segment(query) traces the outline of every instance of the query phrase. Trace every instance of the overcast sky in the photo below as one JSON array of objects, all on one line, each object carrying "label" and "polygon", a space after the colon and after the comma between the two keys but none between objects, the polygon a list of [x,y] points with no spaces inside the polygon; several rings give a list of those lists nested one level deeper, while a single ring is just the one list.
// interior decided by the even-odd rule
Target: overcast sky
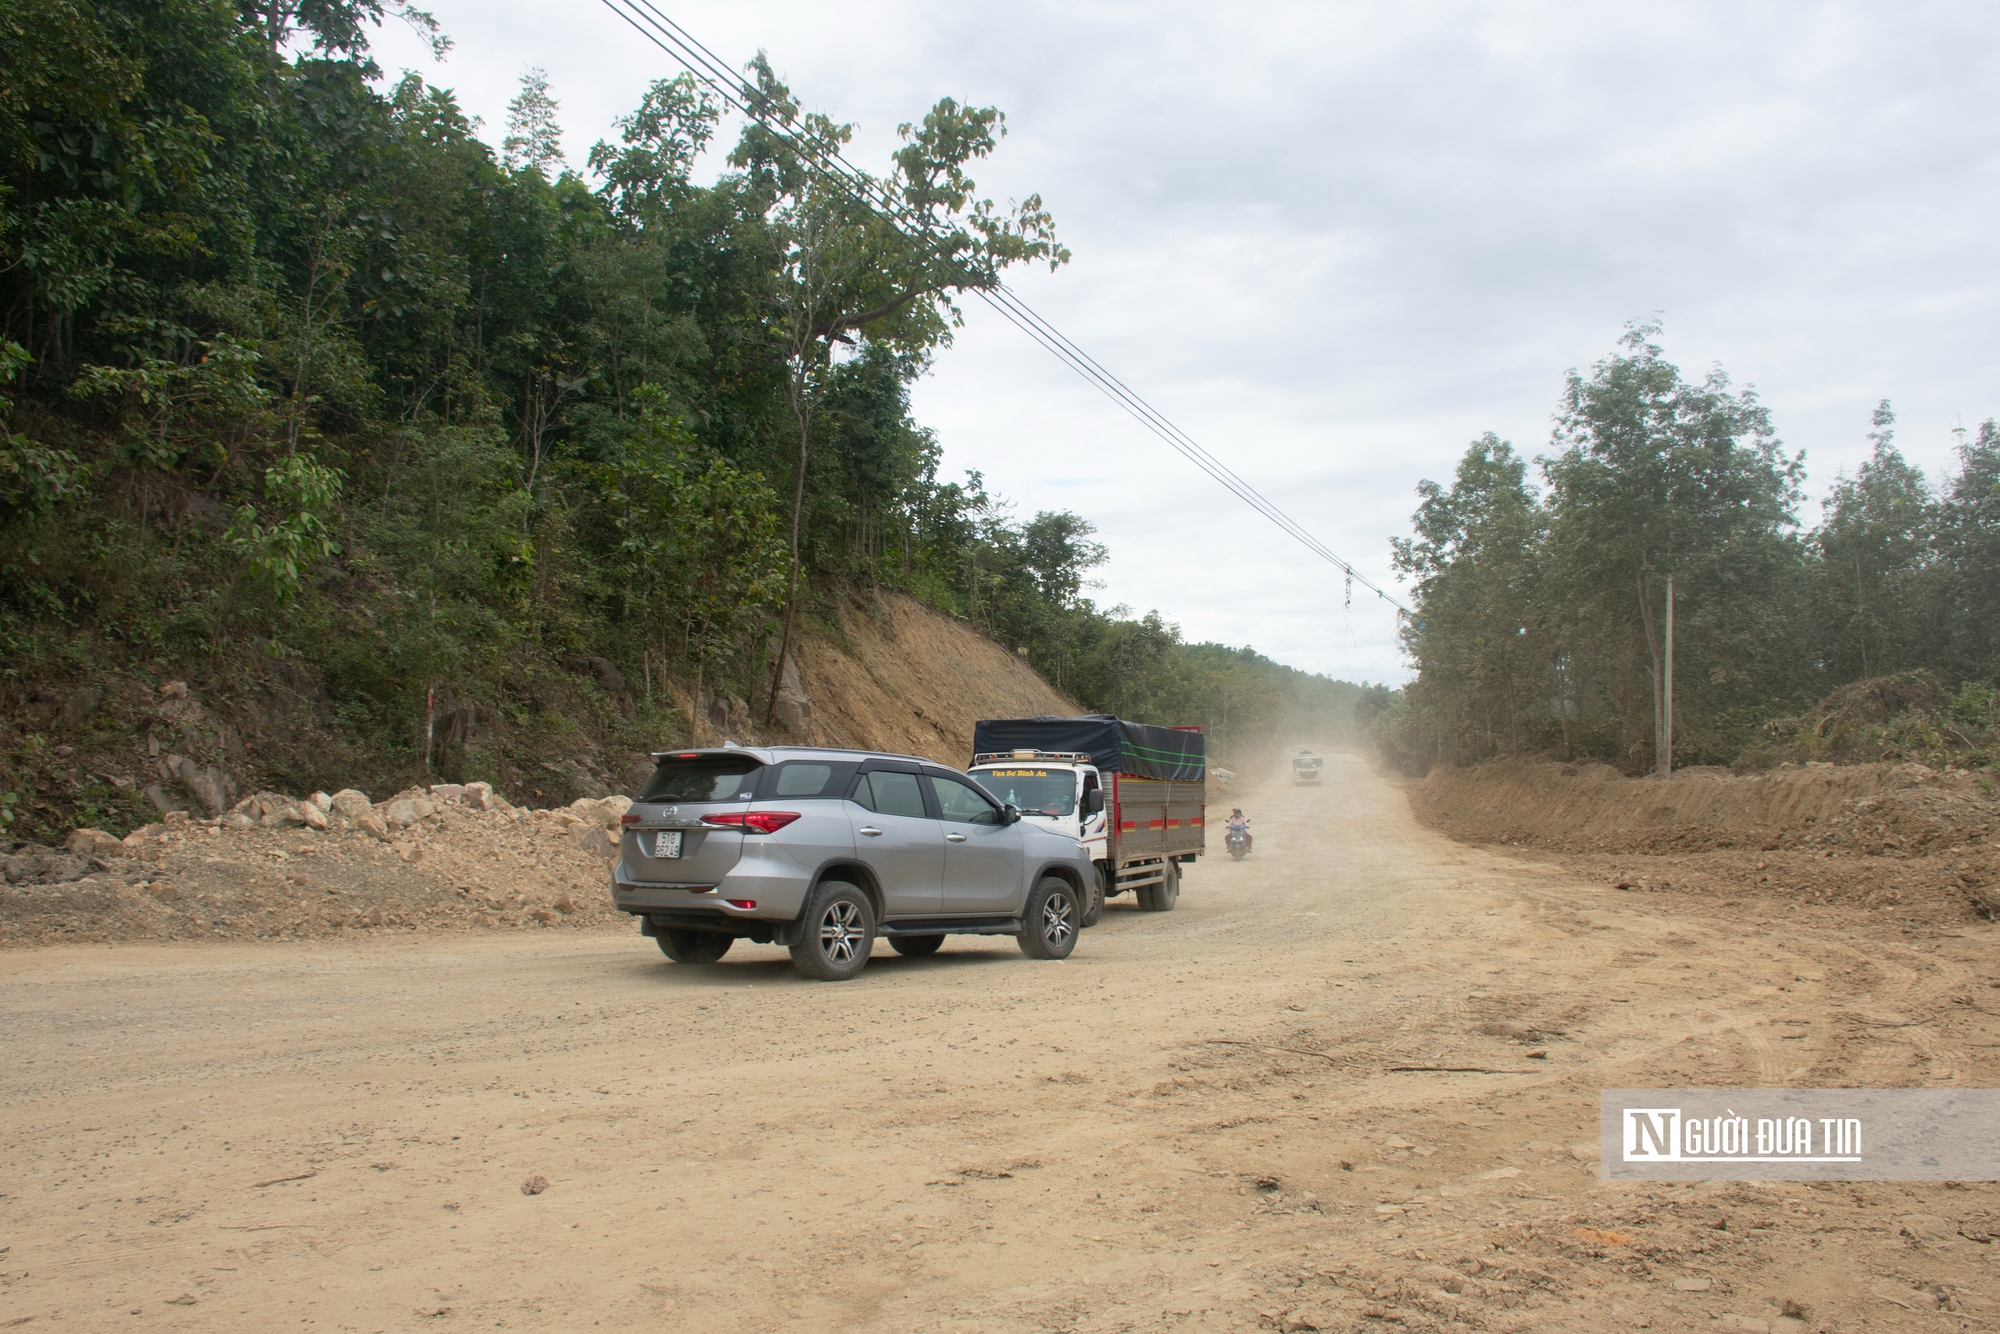
[{"label": "overcast sky", "polygon": [[[807,106],[856,125],[855,161],[882,169],[897,127],[946,95],[1006,111],[1009,137],[975,176],[1000,201],[1040,192],[1076,258],[1068,268],[1013,278],[1023,297],[1355,566],[1393,591],[1386,539],[1405,533],[1420,478],[1446,480],[1468,441],[1491,428],[1532,456],[1544,452],[1563,375],[1607,353],[1629,318],[1659,316],[1668,353],[1695,376],[1716,364],[1762,393],[1788,446],[1805,449],[1813,499],[1866,456],[1869,411],[1893,399],[1903,451],[1935,476],[1953,463],[1954,430],[2000,412],[1995,266],[2000,196],[2000,7],[1987,3],[1422,4],[1148,4],[695,3],[654,3],[735,66],[762,47]],[[962,331],[915,394],[918,417],[940,433],[948,470],[979,469],[1022,513],[1069,507],[1093,521],[1112,551],[1099,601],[1163,613],[1193,638],[1252,645],[1283,662],[1349,679],[1405,680],[1392,612],[1362,589],[1346,607],[1342,580],[976,302]],[[547,69],[575,164],[673,63],[601,4],[582,0],[432,0],[456,47],[441,65],[393,24],[377,41],[378,60],[452,88],[496,144],[523,71]]]}]

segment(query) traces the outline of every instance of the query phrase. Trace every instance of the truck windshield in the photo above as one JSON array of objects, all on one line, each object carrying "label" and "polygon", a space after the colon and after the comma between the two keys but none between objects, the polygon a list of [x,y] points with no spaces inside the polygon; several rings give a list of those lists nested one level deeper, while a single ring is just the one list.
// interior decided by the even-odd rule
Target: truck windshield
[{"label": "truck windshield", "polygon": [[1076,810],[1076,777],[1073,771],[1022,766],[973,771],[968,775],[998,801],[1016,806],[1024,812],[1049,816],[1071,816]]}]

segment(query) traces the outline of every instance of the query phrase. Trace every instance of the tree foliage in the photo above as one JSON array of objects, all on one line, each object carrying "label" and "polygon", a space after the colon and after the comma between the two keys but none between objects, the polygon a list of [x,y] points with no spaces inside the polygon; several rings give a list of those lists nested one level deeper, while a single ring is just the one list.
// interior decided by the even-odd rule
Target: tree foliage
[{"label": "tree foliage", "polygon": [[1674,591],[1674,750],[1679,763],[1733,762],[1767,720],[1799,711],[1843,684],[1919,670],[1953,682],[1993,682],[1995,587],[1999,586],[2000,438],[1991,422],[1959,450],[1960,473],[1939,493],[1895,450],[1890,404],[1874,410],[1870,460],[1832,485],[1820,526],[1808,533],[1799,524],[1801,457],[1785,451],[1754,391],[1736,391],[1720,369],[1691,382],[1661,354],[1655,325],[1637,324],[1590,374],[1570,373],[1538,492],[1513,448],[1490,434],[1469,446],[1450,489],[1422,482],[1412,538],[1394,541],[1395,567],[1414,582],[1415,610],[1402,632],[1419,677],[1375,724],[1384,746],[1409,767],[1533,750],[1602,758],[1638,771],[1661,759],[1667,579]]}]

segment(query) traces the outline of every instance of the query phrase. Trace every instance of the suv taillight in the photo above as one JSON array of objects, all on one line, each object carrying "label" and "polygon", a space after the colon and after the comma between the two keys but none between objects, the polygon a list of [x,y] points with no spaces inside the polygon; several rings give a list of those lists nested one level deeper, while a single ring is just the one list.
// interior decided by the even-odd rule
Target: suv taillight
[{"label": "suv taillight", "polygon": [[773,833],[801,817],[800,813],[783,811],[729,811],[701,816],[701,821],[703,825],[738,828],[746,832]]}]

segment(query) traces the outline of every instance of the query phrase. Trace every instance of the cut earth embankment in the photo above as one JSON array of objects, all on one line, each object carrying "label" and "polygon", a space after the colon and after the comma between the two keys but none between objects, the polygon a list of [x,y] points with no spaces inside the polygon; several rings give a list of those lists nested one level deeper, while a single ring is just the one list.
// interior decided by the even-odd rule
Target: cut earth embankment
[{"label": "cut earth embankment", "polygon": [[2000,911],[2000,863],[1993,829],[2000,810],[1989,779],[1959,770],[1940,774],[1918,764],[1784,766],[1764,774],[1740,775],[1713,768],[1687,769],[1670,777],[1630,778],[1602,764],[1568,764],[1542,759],[1505,759],[1465,768],[1438,768],[1408,789],[1413,810],[1423,822],[1465,842],[1502,844],[1573,859],[1577,870],[1635,891],[1781,896],[1803,904],[1838,903],[1878,909],[1937,924]]},{"label": "cut earth embankment", "polygon": [[[178,811],[124,837],[80,830],[61,848],[0,842],[0,945],[86,941],[294,939],[417,931],[625,928],[630,920],[610,906],[608,866],[624,796],[603,793],[564,805],[529,808],[535,792],[514,788],[518,806],[484,784],[437,784],[370,804],[364,793],[339,792],[318,807],[304,794],[253,793],[209,818]],[[750,720],[762,712],[738,700],[705,743],[806,743],[914,753],[961,766],[969,762],[973,722],[979,717],[1080,712],[1017,656],[969,627],[897,593],[848,604],[836,635],[806,635],[798,645],[800,698],[809,704],[800,728],[766,730]],[[184,690],[159,699],[126,739],[129,757],[110,756],[143,777],[166,761],[146,755],[145,730],[206,715]],[[645,755],[599,756],[593,771],[629,785],[650,768]],[[218,791],[251,775],[228,773],[229,752],[218,746],[213,761]],[[579,757],[571,772],[590,771]]]}]

